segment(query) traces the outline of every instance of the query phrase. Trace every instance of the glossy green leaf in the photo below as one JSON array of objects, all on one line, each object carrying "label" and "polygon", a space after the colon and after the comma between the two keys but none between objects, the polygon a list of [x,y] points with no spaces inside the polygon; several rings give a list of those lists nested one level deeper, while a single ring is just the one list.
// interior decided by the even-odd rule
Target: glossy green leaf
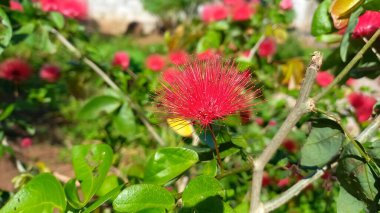
[{"label": "glossy green leaf", "polygon": [[149,159],[145,169],[144,181],[147,183],[150,183],[162,185],[181,174],[197,162],[198,162],[198,156],[196,152],[192,150],[184,148],[177,148],[171,147],[173,148],[163,148],[159,150],[151,157]]},{"label": "glossy green leaf", "polygon": [[204,176],[199,176],[190,181],[188,185],[186,187],[182,195],[183,204],[185,207],[188,206],[194,206],[201,202],[202,201],[210,197],[218,196],[222,196],[223,197],[225,192],[220,182],[216,179],[212,177],[202,175]]},{"label": "glossy green leaf", "polygon": [[64,26],[65,20],[62,14],[61,14],[57,12],[50,12],[49,17],[50,19],[58,29],[62,29]]},{"label": "glossy green leaf", "polygon": [[136,212],[137,213],[166,213],[166,210],[163,208],[152,208],[148,209],[144,209],[140,211]]},{"label": "glossy green leaf", "polygon": [[0,110],[0,121],[4,120],[5,119],[9,116],[10,116],[13,111],[14,111],[15,105],[13,104],[9,104],[9,105],[5,107],[1,112]]},{"label": "glossy green leaf", "polygon": [[12,37],[12,26],[7,15],[3,10],[4,9],[0,8],[0,54],[4,51],[5,47],[7,47]]},{"label": "glossy green leaf", "polygon": [[90,213],[92,212],[109,200],[112,200],[116,198],[124,186],[124,184],[120,185],[119,185],[114,188],[107,193],[100,197],[93,203],[82,212],[84,213]]},{"label": "glossy green leaf", "polygon": [[322,166],[329,162],[335,155],[337,155],[341,147],[345,137],[341,130],[335,127],[331,126],[317,126],[312,129],[310,134],[307,139],[306,143],[304,145],[301,150],[301,165],[306,166]]},{"label": "glossy green leaf", "polygon": [[245,138],[241,136],[234,136],[231,138],[231,142],[237,146],[243,148],[247,148],[248,146],[248,144]]},{"label": "glossy green leaf", "polygon": [[65,196],[62,185],[58,181],[52,174],[47,173],[43,173],[36,176],[15,194],[11,199],[0,211],[2,213],[25,212],[36,212],[47,213],[54,212],[54,208],[62,212],[66,209],[66,201]]},{"label": "glossy green leaf", "polygon": [[72,151],[72,158],[74,170],[76,175],[76,179],[80,182],[81,189],[83,197],[83,201],[80,201],[76,188],[75,183],[75,179],[70,180],[65,186],[65,190],[68,200],[72,206],[76,208],[80,208],[87,204],[90,200],[100,188],[111,166],[113,154],[112,149],[108,145],[104,144],[95,144],[93,145],[83,145],[75,146]]},{"label": "glossy green leaf", "polygon": [[201,166],[202,164],[201,174],[208,176],[215,177],[217,174],[217,161],[214,159],[210,161],[202,162]]},{"label": "glossy green leaf", "polygon": [[352,14],[351,14],[348,25],[340,45],[340,53],[342,61],[345,62],[347,59],[347,55],[349,48],[351,35],[358,21],[358,18],[360,14],[361,14],[363,10],[361,8],[357,10]]},{"label": "glossy green leaf", "polygon": [[104,180],[101,186],[97,192],[96,193],[97,196],[103,196],[111,191],[115,188],[116,188],[120,185],[122,185],[122,183],[119,179],[118,176],[114,175],[108,175]]},{"label": "glossy green leaf", "polygon": [[133,136],[136,131],[136,126],[135,117],[132,110],[127,104],[123,104],[120,108],[118,112],[113,119],[113,125],[115,129],[116,133],[127,137],[129,136]]},{"label": "glossy green leaf", "polygon": [[340,187],[339,194],[339,195],[336,202],[337,202],[337,213],[357,213],[363,211],[361,210],[365,210],[366,204],[361,201],[357,199],[351,195],[342,187]]},{"label": "glossy green leaf", "polygon": [[98,96],[93,98],[84,105],[80,111],[79,110],[78,117],[81,119],[96,119],[102,113],[110,113],[114,111],[121,105],[121,101],[118,99],[112,96]]},{"label": "glossy green leaf", "polygon": [[363,5],[364,8],[368,10],[380,11],[380,1],[378,0],[366,0],[364,4]]},{"label": "glossy green leaf", "polygon": [[158,208],[159,209],[165,209],[169,210],[173,208],[175,204],[174,198],[169,191],[163,188],[156,185],[148,184],[139,184],[128,187],[121,192],[113,202],[114,210],[122,212],[137,212],[146,209]]},{"label": "glossy green leaf", "polygon": [[315,36],[319,36],[325,34],[331,33],[334,28],[329,12],[329,8],[331,3],[331,0],[324,0],[318,7],[314,14],[312,21],[311,30],[312,35]]},{"label": "glossy green leaf", "polygon": [[215,31],[208,31],[199,41],[197,45],[197,53],[202,52],[209,49],[217,49],[219,46],[221,42],[222,36],[219,32]]}]

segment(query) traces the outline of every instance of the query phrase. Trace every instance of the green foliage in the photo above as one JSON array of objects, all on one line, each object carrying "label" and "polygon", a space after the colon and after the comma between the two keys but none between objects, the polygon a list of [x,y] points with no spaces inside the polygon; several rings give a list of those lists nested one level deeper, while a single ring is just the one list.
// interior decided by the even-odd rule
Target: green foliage
[{"label": "green foliage", "polygon": [[12,27],[8,17],[6,13],[0,7],[0,22],[1,20],[0,27],[0,55],[4,50],[4,48],[9,44],[12,37]]},{"label": "green foliage", "polygon": [[112,96],[98,96],[93,98],[84,105],[83,108],[79,111],[78,116],[81,119],[95,119],[103,113],[111,113],[117,109],[121,104],[121,102],[119,99]]},{"label": "green foliage", "polygon": [[324,0],[318,7],[313,17],[312,24],[311,32],[313,36],[318,36],[332,32],[333,28],[333,24],[329,13],[329,8],[331,4],[331,0]]},{"label": "green foliage", "polygon": [[337,213],[354,213],[361,212],[365,210],[365,204],[361,201],[360,201],[351,195],[342,187],[341,187],[339,191],[339,195],[337,199]]}]

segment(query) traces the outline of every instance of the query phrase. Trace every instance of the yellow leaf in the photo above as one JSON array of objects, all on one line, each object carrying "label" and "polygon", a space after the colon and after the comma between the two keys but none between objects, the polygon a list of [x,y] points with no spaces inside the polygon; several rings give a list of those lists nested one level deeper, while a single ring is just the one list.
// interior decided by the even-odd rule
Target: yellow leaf
[{"label": "yellow leaf", "polygon": [[167,122],[170,128],[176,132],[178,134],[184,137],[188,137],[192,136],[194,129],[191,123],[188,121],[181,118],[169,118],[168,117]]},{"label": "yellow leaf", "polygon": [[288,34],[286,30],[282,28],[275,28],[273,32],[275,40],[276,40],[276,43],[280,44],[284,44],[288,38]]},{"label": "yellow leaf", "polygon": [[283,77],[282,83],[288,85],[288,87],[293,88],[294,88],[298,87],[301,83],[303,79],[305,66],[302,60],[298,58],[294,58],[289,60],[288,60],[286,64],[282,65],[281,66]]},{"label": "yellow leaf", "polygon": [[335,17],[337,19],[348,18],[350,14],[364,2],[364,0],[334,0],[331,5],[330,8],[330,12],[333,18]]}]

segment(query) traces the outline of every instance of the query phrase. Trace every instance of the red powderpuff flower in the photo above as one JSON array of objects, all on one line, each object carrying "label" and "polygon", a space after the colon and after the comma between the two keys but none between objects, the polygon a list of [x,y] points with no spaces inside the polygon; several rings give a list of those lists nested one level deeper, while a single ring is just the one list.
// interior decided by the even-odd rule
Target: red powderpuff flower
[{"label": "red powderpuff flower", "polygon": [[56,66],[52,65],[44,65],[40,71],[39,76],[40,74],[40,78],[48,82],[53,83],[60,79],[60,68]]},{"label": "red powderpuff flower", "polygon": [[224,2],[223,0],[224,4],[233,6],[236,5],[240,4],[245,3],[245,0],[224,0]]},{"label": "red powderpuff flower", "polygon": [[266,172],[263,173],[262,183],[262,187],[266,187],[267,186],[271,183],[271,179],[268,173]]},{"label": "red powderpuff flower", "polygon": [[371,117],[373,107],[376,103],[377,102],[375,98],[362,94],[363,93],[354,92],[349,95],[348,98],[349,103],[352,105],[355,110],[355,113],[359,122],[363,122],[367,120]]},{"label": "red powderpuff flower", "polygon": [[8,59],[4,61],[0,64],[0,78],[2,78],[8,80],[17,82],[25,80],[29,78],[32,73],[32,71],[30,67],[27,62],[21,59],[13,58],[12,59]]},{"label": "red powderpuff flower", "polygon": [[346,81],[346,85],[351,86],[353,86],[355,84],[356,80],[352,78],[350,78]]},{"label": "red powderpuff flower", "polygon": [[159,71],[165,66],[165,62],[163,57],[161,55],[155,54],[151,54],[146,60],[146,66],[150,69],[154,71]]},{"label": "red powderpuff flower", "polygon": [[124,70],[125,70],[129,67],[130,63],[130,59],[129,55],[125,52],[124,51],[120,51],[115,53],[113,58],[112,65],[116,67],[120,67]]},{"label": "red powderpuff flower", "polygon": [[243,3],[242,4],[238,4],[232,7],[232,20],[237,21],[242,21],[249,20],[254,13],[254,11],[250,4]]},{"label": "red powderpuff flower", "polygon": [[290,181],[290,178],[288,177],[286,178],[285,178],[278,180],[277,185],[278,187],[282,188],[288,185],[289,185]]},{"label": "red powderpuff flower", "polygon": [[263,126],[264,125],[264,121],[261,117],[257,117],[255,120],[255,121],[259,126]]},{"label": "red powderpuff flower", "polygon": [[21,12],[23,11],[23,7],[22,6],[19,2],[11,0],[9,3],[10,9],[15,11],[19,11]]},{"label": "red powderpuff flower", "polygon": [[285,149],[289,152],[293,153],[297,152],[298,148],[298,147],[295,141],[294,141],[290,139],[286,139],[283,143],[284,144],[282,144]]},{"label": "red powderpuff flower", "polygon": [[185,51],[175,51],[177,52],[173,52],[169,54],[169,58],[171,62],[172,63],[176,65],[181,65],[185,64],[188,60],[189,56]]},{"label": "red powderpuff flower", "polygon": [[201,14],[201,18],[204,22],[208,23],[221,20],[226,19],[228,15],[228,9],[222,4],[207,4],[209,5],[205,5],[203,9]]},{"label": "red powderpuff flower", "polygon": [[279,3],[281,4],[279,5],[282,10],[291,10],[293,8],[293,4],[292,0],[283,0]]},{"label": "red powderpuff flower", "polygon": [[42,10],[46,12],[53,11],[58,11],[60,6],[60,0],[40,0],[41,8]]},{"label": "red powderpuff flower", "polygon": [[270,120],[268,123],[269,126],[276,126],[277,124],[278,123],[274,120]]},{"label": "red powderpuff flower", "polygon": [[20,146],[23,148],[28,148],[32,146],[33,142],[31,138],[27,137],[25,138],[23,138],[20,143]]},{"label": "red powderpuff flower", "polygon": [[169,68],[165,70],[162,74],[162,81],[163,81],[170,84],[171,83],[175,82],[178,77],[178,76],[182,74],[181,72],[173,68]]},{"label": "red powderpuff flower", "polygon": [[274,39],[270,38],[266,38],[260,45],[258,51],[258,55],[261,57],[270,57],[274,55],[276,51],[276,43]]},{"label": "red powderpuff flower", "polygon": [[202,52],[197,54],[197,59],[203,61],[203,60],[207,60],[212,58],[214,57],[218,57],[218,56],[213,50],[209,49],[207,50],[206,50]]},{"label": "red powderpuff flower", "polygon": [[376,11],[367,11],[362,15],[360,16],[357,24],[355,28],[354,29],[352,36],[354,38],[358,38],[362,37],[371,36],[375,33],[376,30],[380,28],[380,12]]},{"label": "red powderpuff flower", "polygon": [[161,111],[166,114],[169,118],[181,118],[199,124],[203,127],[210,126],[213,122],[226,116],[247,110],[253,105],[254,93],[252,90],[251,80],[250,76],[240,73],[233,62],[224,61],[220,58],[211,58],[210,60],[204,61],[193,61],[185,65],[182,72],[173,83],[167,83],[163,82],[163,88],[158,93],[156,100]]},{"label": "red powderpuff flower", "polygon": [[322,87],[326,87],[334,80],[334,76],[327,71],[321,71],[323,72],[318,72],[316,78],[316,80],[317,84],[321,86]]},{"label": "red powderpuff flower", "polygon": [[86,0],[60,0],[59,7],[58,11],[63,15],[70,18],[79,19],[83,19],[87,17],[87,13],[88,9]]}]

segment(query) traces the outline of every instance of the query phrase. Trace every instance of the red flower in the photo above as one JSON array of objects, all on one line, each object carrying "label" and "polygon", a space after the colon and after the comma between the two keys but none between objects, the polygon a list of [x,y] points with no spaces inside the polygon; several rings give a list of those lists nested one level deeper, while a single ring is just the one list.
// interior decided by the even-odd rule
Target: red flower
[{"label": "red flower", "polygon": [[201,18],[204,22],[208,23],[221,20],[226,19],[228,15],[228,11],[226,7],[222,4],[207,4],[209,5],[205,5],[203,9],[201,14]]},{"label": "red flower", "polygon": [[251,5],[244,3],[240,4],[238,4],[232,7],[232,19],[235,21],[242,21],[249,20],[253,14],[254,12],[253,7],[252,9]]},{"label": "red flower", "polygon": [[298,147],[295,141],[288,139],[287,139],[282,143],[284,144],[282,144],[287,151],[291,153],[293,153],[297,152],[298,148]]},{"label": "red flower", "polygon": [[346,82],[347,85],[349,86],[353,86],[356,81],[355,79],[351,78],[349,78]]},{"label": "red flower", "polygon": [[258,51],[258,55],[261,57],[270,57],[275,54],[276,50],[276,44],[274,40],[275,39],[270,38],[266,38],[260,45]]},{"label": "red flower", "polygon": [[281,4],[279,5],[282,10],[291,10],[293,8],[293,4],[292,0],[283,0],[279,3]]},{"label": "red flower", "polygon": [[165,66],[165,62],[162,56],[157,54],[151,54],[146,60],[146,66],[150,69],[154,71],[159,71]]},{"label": "red flower", "polygon": [[258,117],[255,119],[255,121],[259,126],[263,126],[264,122],[264,120],[262,118]]},{"label": "red flower", "polygon": [[24,148],[28,148],[32,146],[33,142],[31,138],[27,137],[25,138],[23,138],[20,143],[21,147]]},{"label": "red flower", "polygon": [[52,65],[44,65],[42,69],[41,68],[39,75],[40,73],[40,78],[48,82],[53,83],[57,81],[60,77],[60,68],[56,66]]},{"label": "red flower", "polygon": [[175,82],[179,75],[181,75],[181,72],[173,68],[169,68],[165,70],[162,74],[162,80],[165,82],[170,84],[171,83]]},{"label": "red flower", "polygon": [[63,15],[67,17],[78,19],[83,19],[87,17],[87,10],[88,12],[87,4],[86,0],[60,0],[59,7],[58,11]]},{"label": "red flower", "polygon": [[267,186],[271,183],[271,179],[268,173],[266,172],[263,173],[262,183],[262,187],[266,187]]},{"label": "red flower", "polygon": [[334,80],[334,76],[327,71],[321,71],[323,72],[318,72],[316,78],[316,80],[317,84],[321,86],[322,87],[326,87]]},{"label": "red flower", "polygon": [[41,8],[42,10],[46,12],[53,11],[58,11],[59,9],[59,4],[60,0],[40,0]]},{"label": "red flower", "polygon": [[25,80],[29,78],[32,73],[32,71],[27,62],[21,59],[13,58],[12,59],[8,59],[4,61],[0,64],[0,78],[16,82]]},{"label": "red flower", "polygon": [[288,177],[286,178],[281,179],[277,182],[277,186],[281,188],[285,187],[285,186],[289,185],[290,181],[290,178]]},{"label": "red flower", "polygon": [[113,59],[113,63],[112,61],[113,66],[118,66],[125,70],[129,67],[130,63],[130,59],[128,54],[126,52],[120,51],[115,53]]},{"label": "red flower", "polygon": [[240,114],[240,118],[242,125],[245,125],[250,123],[251,113],[251,111],[249,110],[244,110],[246,111],[241,111]]},{"label": "red flower", "polygon": [[197,55],[197,59],[200,60],[206,60],[210,59],[214,57],[217,57],[217,54],[213,51],[209,49],[207,50],[203,51],[205,52],[199,53]]},{"label": "red flower", "polygon": [[370,96],[365,95],[361,93],[352,93],[348,96],[348,100],[355,110],[355,113],[359,122],[363,122],[367,120],[371,117],[373,107],[376,103],[377,102],[376,99]]},{"label": "red flower", "polygon": [[278,123],[274,120],[270,120],[268,123],[269,126],[276,126],[277,124]]},{"label": "red flower", "polygon": [[19,11],[22,12],[23,10],[23,8],[21,4],[17,1],[11,0],[9,3],[10,9],[15,11]]},{"label": "red flower", "polygon": [[219,58],[212,58],[206,61],[193,61],[186,64],[183,68],[182,74],[178,76],[173,83],[167,83],[163,82],[163,86],[162,90],[158,92],[157,101],[162,111],[167,114],[169,118],[176,118],[180,117],[186,120],[199,124],[203,127],[209,126],[213,122],[226,116],[247,110],[252,104],[251,102],[254,97],[254,92],[252,92],[251,80],[250,76],[245,75],[238,71],[233,62],[226,62]]},{"label": "red flower", "polygon": [[236,5],[241,4],[245,2],[245,0],[224,0],[224,2],[223,0],[224,4],[233,6]]},{"label": "red flower", "polygon": [[188,55],[185,51],[176,51],[178,52],[173,52],[169,54],[169,58],[171,62],[172,63],[176,65],[181,65],[185,64],[188,60],[189,56]]},{"label": "red flower", "polygon": [[376,30],[380,28],[380,12],[376,11],[367,11],[362,15],[360,16],[357,24],[352,34],[353,38],[356,38],[368,36],[372,36],[375,32]]}]

